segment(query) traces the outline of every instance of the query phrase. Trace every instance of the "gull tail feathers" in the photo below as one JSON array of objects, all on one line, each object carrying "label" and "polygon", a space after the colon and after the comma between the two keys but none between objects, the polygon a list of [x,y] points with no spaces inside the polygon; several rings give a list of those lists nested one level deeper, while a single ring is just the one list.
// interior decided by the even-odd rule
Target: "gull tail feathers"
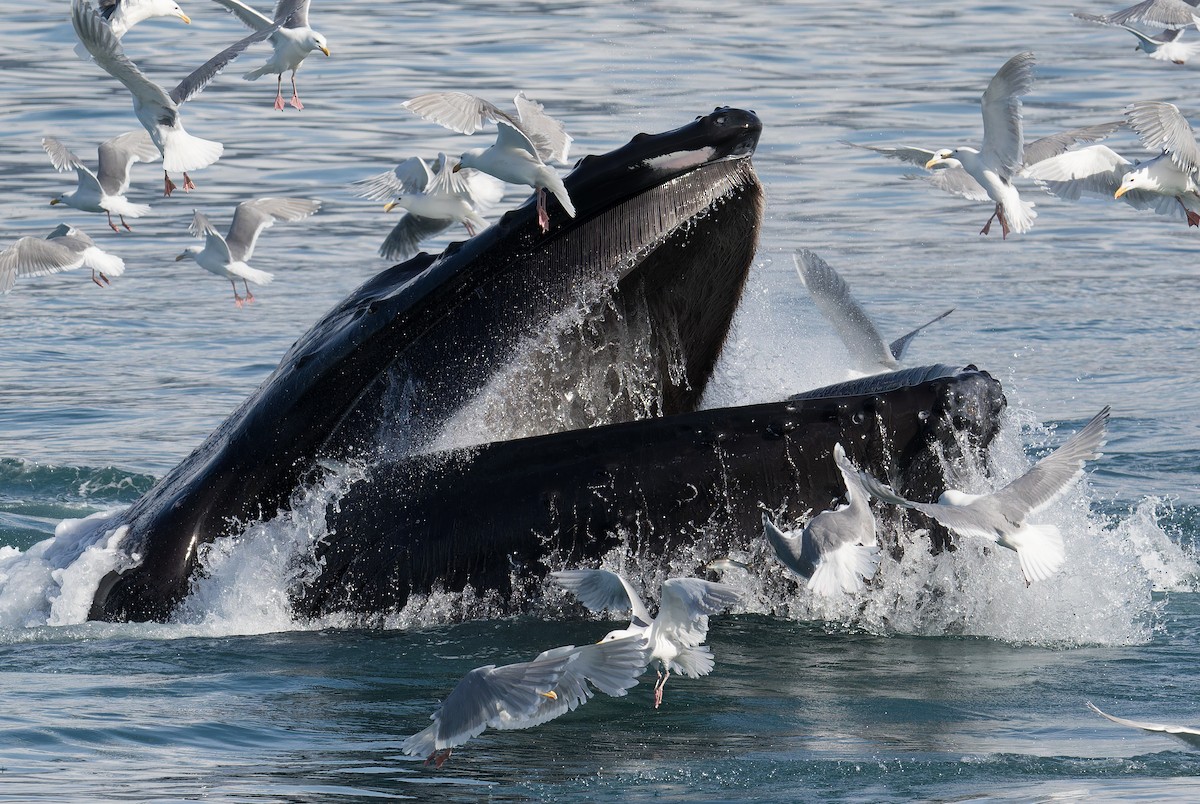
[{"label": "gull tail feathers", "polygon": [[822,557],[808,582],[808,587],[815,595],[826,598],[833,597],[840,593],[852,594],[860,591],[865,585],[864,580],[874,577],[880,562],[880,551],[876,545],[863,545],[855,543],[848,543]]},{"label": "gull tail feathers", "polygon": [[423,730],[410,736],[402,742],[400,747],[402,752],[411,756],[427,756],[447,746],[439,746],[436,734],[439,724],[435,722]]},{"label": "gull tail feathers", "polygon": [[273,281],[274,275],[271,273],[245,265],[231,265],[228,270],[241,278],[258,285],[266,285]]},{"label": "gull tail feathers", "polygon": [[84,250],[82,255],[84,259],[84,266],[109,276],[121,276],[125,271],[125,263],[120,257],[106,253],[94,247]]},{"label": "gull tail feathers", "polygon": [[243,79],[249,81],[253,81],[270,74],[277,74],[277,71],[273,70],[272,65],[268,63],[247,72],[242,75]]},{"label": "gull tail feathers", "polygon": [[715,666],[714,656],[708,646],[704,645],[683,648],[677,656],[668,663],[668,669],[691,678],[697,678],[710,674]]},{"label": "gull tail feathers", "polygon": [[1037,215],[1034,203],[1017,197],[1016,203],[1005,204],[1004,213],[1011,232],[1022,233],[1030,230]]},{"label": "gull tail feathers", "polygon": [[121,216],[132,218],[138,218],[147,215],[152,211],[150,205],[131,203],[123,200],[120,202],[112,203],[108,211]]},{"label": "gull tail feathers", "polygon": [[163,149],[164,159],[163,165],[165,172],[174,173],[197,170],[209,166],[218,160],[224,151],[221,143],[193,136],[181,128],[168,133]]},{"label": "gull tail feathers", "polygon": [[570,198],[567,190],[562,180],[553,169],[547,168],[544,172],[546,175],[545,185],[548,190],[553,193],[569,216],[573,218],[576,216],[576,210]]},{"label": "gull tail feathers", "polygon": [[1021,568],[1027,584],[1046,580],[1053,576],[1061,567],[1065,560],[1065,552],[1060,531],[1054,525],[1028,525],[1008,538],[1006,546],[1010,546],[1016,550]]}]

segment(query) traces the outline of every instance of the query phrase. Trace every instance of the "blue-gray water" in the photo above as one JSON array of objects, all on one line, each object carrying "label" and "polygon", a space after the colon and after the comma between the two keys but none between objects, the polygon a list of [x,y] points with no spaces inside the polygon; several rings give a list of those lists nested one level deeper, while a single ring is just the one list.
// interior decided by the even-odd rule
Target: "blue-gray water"
[{"label": "blue-gray water", "polygon": [[[274,112],[272,82],[239,79],[264,56],[253,50],[183,110],[189,132],[225,142],[222,161],[194,175],[199,190],[162,200],[159,166],[136,165],[130,199],[155,207],[128,235],[108,233],[102,218],[47,204],[74,181],[53,171],[38,141],[56,135],[91,162],[98,141],[136,127],[126,91],[94,66],[76,60],[65,2],[0,5],[7,40],[0,78],[0,246],[69,221],[127,260],[127,274],[100,290],[81,271],[20,281],[0,310],[0,801],[253,801],[452,800],[627,800],[1176,799],[1196,796],[1200,759],[1169,740],[1123,729],[1086,711],[1084,700],[1134,719],[1200,724],[1194,657],[1200,646],[1192,544],[1200,530],[1200,347],[1195,236],[1180,222],[1097,201],[1069,205],[1028,190],[1040,213],[1032,232],[1005,241],[977,236],[989,207],[941,195],[900,164],[839,145],[838,140],[937,147],[979,143],[978,96],[997,67],[1021,49],[1038,54],[1038,83],[1024,106],[1029,136],[1111,119],[1134,99],[1174,100],[1189,115],[1197,68],[1159,64],[1133,52],[1132,36],[1074,23],[1076,4],[672,2],[552,3],[319,3],[312,13],[334,55],[311,57],[299,74],[305,111]],[[842,378],[841,351],[794,281],[790,252],[811,247],[844,273],[887,335],[952,305],[957,312],[914,344],[912,362],[974,362],[1004,381],[1012,411],[996,454],[996,476],[1009,477],[1107,403],[1113,406],[1110,444],[1083,486],[1046,514],[1066,536],[1069,561],[1058,578],[1025,590],[1013,559],[973,550],[888,564],[861,606],[816,608],[774,568],[746,581],[745,613],[713,619],[717,671],[707,679],[671,681],[663,710],[651,710],[647,683],[534,730],[484,735],[435,772],[398,751],[461,674],[476,665],[522,660],[549,646],[599,638],[602,622],[483,621],[445,625],[457,612],[488,614],[486,601],[430,600],[377,631],[290,619],[277,554],[308,538],[306,514],[251,528],[240,542],[208,557],[210,574],[173,624],[157,626],[79,624],[79,602],[52,596],[80,581],[11,572],[62,520],[128,504],[192,449],[267,375],[289,344],[329,307],[385,264],[373,254],[393,220],[344,188],[405,158],[480,145],[409,116],[398,103],[435,89],[467,89],[505,103],[520,88],[569,125],[579,154],[610,150],[640,131],[665,131],[723,104],[754,108],[766,126],[755,162],[769,199],[759,258],[707,404],[756,402]],[[324,201],[317,217],[265,231],[253,264],[277,275],[252,307],[235,309],[228,285],[174,256],[195,241],[185,232],[194,207],[225,225],[235,203],[253,195],[301,195]],[[149,74],[169,87],[243,30],[213,3],[188,0],[193,26],[158,20],[132,30],[125,47]],[[1131,133],[1120,133],[1114,148],[1137,152]]]}]

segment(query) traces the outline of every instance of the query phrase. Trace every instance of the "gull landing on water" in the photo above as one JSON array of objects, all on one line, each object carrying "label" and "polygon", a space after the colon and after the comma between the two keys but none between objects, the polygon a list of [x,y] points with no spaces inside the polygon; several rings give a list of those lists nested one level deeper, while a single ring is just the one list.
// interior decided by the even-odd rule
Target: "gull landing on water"
[{"label": "gull landing on water", "polygon": [[124,85],[132,95],[135,115],[149,134],[164,160],[164,195],[169,196],[176,186],[170,179],[170,172],[182,172],[185,192],[196,187],[187,173],[215,163],[223,151],[223,144],[189,135],[183,128],[179,111],[182,104],[199,94],[225,66],[250,45],[269,37],[271,29],[246,37],[215,56],[180,82],[169,94],[161,87],[147,78],[125,55],[120,43],[108,26],[87,0],[73,0],[71,13],[73,26],[79,39],[98,65]]},{"label": "gull landing on water", "polygon": [[879,548],[876,541],[876,523],[869,506],[869,496],[859,477],[859,470],[849,461],[841,444],[836,443],[833,450],[833,459],[844,481],[846,489],[846,504],[814,516],[799,534],[781,531],[763,514],[764,535],[779,561],[794,574],[807,580],[809,589],[819,597],[830,598],[839,593],[854,593],[863,589],[864,581],[874,577],[880,563]]},{"label": "gull landing on water", "polygon": [[[278,220],[292,222],[307,218],[319,209],[320,203],[312,200],[293,198],[263,198],[242,202],[236,209],[228,233],[223,237],[213,226],[206,216],[197,211],[189,230],[193,235],[206,237],[204,247],[188,247],[175,260],[193,259],[206,270],[231,282],[236,306],[241,307],[244,301],[252,303],[255,299],[248,286],[248,282],[263,285],[273,281],[273,274],[252,267],[247,263],[252,256],[259,233]],[[245,299],[237,293],[235,279],[242,279],[246,294]]]},{"label": "gull landing on water", "polygon": [[607,609],[616,611],[631,610],[632,616],[629,628],[611,631],[600,643],[642,636],[650,642],[651,658],[660,662],[654,692],[654,708],[660,708],[664,688],[671,671],[694,678],[710,674],[715,664],[711,650],[703,645],[708,629],[708,615],[716,614],[740,600],[740,593],[729,585],[692,578],[671,578],[663,582],[658,617],[651,617],[645,605],[629,583],[618,573],[598,569],[557,571],[551,573],[551,578],[574,595],[588,609],[599,612]]},{"label": "gull landing on water", "polygon": [[98,149],[98,166],[95,174],[59,140],[49,137],[43,138],[42,144],[55,168],[61,172],[73,169],[77,172],[77,186],[75,190],[55,197],[50,201],[51,205],[62,204],[86,212],[106,213],[109,227],[115,232],[121,232],[112,220],[112,214],[117,214],[124,229],[132,231],[124,217],[138,218],[150,212],[150,206],[130,203],[124,195],[129,186],[131,165],[136,162],[153,162],[159,158],[160,154],[146,131],[127,132],[102,143]]},{"label": "gull landing on water", "polygon": [[562,124],[545,113],[542,105],[528,98],[521,92],[513,99],[518,113],[516,118],[484,99],[463,92],[440,92],[421,95],[401,104],[417,115],[457,132],[471,135],[481,129],[485,120],[497,123],[497,140],[491,147],[464,152],[454,170],[473,168],[510,183],[534,187],[539,224],[544,234],[550,229],[545,195],[547,190],[553,193],[570,217],[575,217],[575,209],[562,180],[548,162],[566,163],[572,141]]},{"label": "gull landing on water", "polygon": [[1085,462],[1100,457],[1100,449],[1105,442],[1110,409],[1106,407],[1078,432],[1057,449],[1037,462],[1029,471],[991,494],[973,495],[950,489],[946,490],[936,503],[916,503],[904,498],[866,472],[858,472],[864,487],[873,496],[886,502],[915,510],[931,518],[958,535],[968,538],[982,537],[1016,552],[1027,586],[1033,582],[1046,580],[1059,570],[1065,559],[1061,535],[1056,527],[1025,522],[1028,516],[1041,510],[1059,498],[1082,475]]},{"label": "gull landing on water", "polygon": [[574,710],[594,696],[590,685],[612,697],[623,697],[644,671],[649,660],[649,645],[643,637],[632,636],[579,647],[568,645],[543,652],[532,661],[501,666],[489,665],[477,668],[466,674],[430,717],[432,724],[404,741],[400,748],[407,755],[426,756],[425,764],[434,763],[439,769],[451,755],[453,749],[490,728],[501,730],[524,729],[539,725]]},{"label": "gull landing on water", "polygon": [[419,157],[412,157],[397,165],[394,169],[354,183],[356,195],[374,200],[391,199],[384,209],[386,213],[397,207],[407,210],[379,248],[379,255],[387,259],[405,260],[417,253],[422,240],[438,235],[457,222],[465,227],[470,237],[489,225],[480,213],[499,202],[503,194],[503,184],[498,179],[476,170],[453,171],[445,154],[439,154],[432,167]]},{"label": "gull landing on water", "polygon": [[296,71],[309,54],[317,49],[329,58],[330,50],[324,36],[310,27],[308,22],[309,0],[278,0],[272,20],[239,0],[213,0],[226,8],[248,27],[257,32],[271,31],[269,38],[274,50],[272,57],[262,66],[245,74],[244,79],[252,81],[269,74],[278,74],[277,93],[273,108],[283,111],[282,81],[283,73],[290,70],[293,94],[289,104],[299,111],[305,107],[299,98],[296,83]]},{"label": "gull landing on water", "polygon": [[0,294],[6,294],[11,291],[17,276],[42,276],[80,267],[86,267],[92,270],[92,281],[97,285],[110,284],[107,274],[118,277],[125,272],[124,260],[99,249],[88,235],[63,223],[50,233],[45,239],[34,237],[23,237],[0,254]]}]

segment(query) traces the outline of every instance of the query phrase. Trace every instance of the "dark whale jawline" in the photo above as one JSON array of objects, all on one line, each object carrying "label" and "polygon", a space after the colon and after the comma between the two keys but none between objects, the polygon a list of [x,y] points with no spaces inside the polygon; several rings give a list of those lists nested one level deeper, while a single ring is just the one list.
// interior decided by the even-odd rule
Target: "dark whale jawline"
[{"label": "dark whale jawline", "polygon": [[[342,459],[370,453],[382,421],[410,432],[415,449],[476,391],[521,342],[615,267],[616,305],[645,308],[659,365],[650,380],[664,388],[657,414],[667,415],[695,408],[723,343],[756,248],[762,205],[762,192],[749,162],[762,127],[752,112],[721,109],[675,131],[638,137],[608,155],[585,157],[565,180],[578,212],[571,219],[551,200],[551,231],[541,233],[531,203],[505,215],[497,225],[435,258],[422,254],[369,280],[295,343],[270,378],[193,453],[111,524],[129,526],[121,549],[140,558],[138,566],[102,579],[89,615],[95,620],[165,620],[188,591],[198,545],[239,530],[237,523],[275,514],[313,477],[320,457]],[[395,408],[396,383],[413,391]],[[662,354],[670,348],[684,348],[683,357]]]},{"label": "dark whale jawline", "polygon": [[[704,411],[484,445],[463,451],[378,462],[327,513],[328,534],[317,550],[321,574],[296,595],[295,609],[310,618],[341,611],[370,616],[402,609],[411,594],[495,590],[503,601],[538,599],[536,585],[547,571],[593,562],[617,547],[657,559],[676,545],[710,544],[714,551],[691,570],[760,538],[763,507],[791,518],[832,507],[845,491],[831,457],[833,444],[841,441],[852,461],[921,499],[933,498],[944,486],[942,458],[956,458],[960,449],[983,451],[994,437],[1005,401],[998,382],[972,366],[960,368],[938,365],[891,373],[811,391],[780,402]],[[934,550],[947,546],[943,532],[934,535]],[[522,578],[529,588],[513,589],[513,576]]]}]

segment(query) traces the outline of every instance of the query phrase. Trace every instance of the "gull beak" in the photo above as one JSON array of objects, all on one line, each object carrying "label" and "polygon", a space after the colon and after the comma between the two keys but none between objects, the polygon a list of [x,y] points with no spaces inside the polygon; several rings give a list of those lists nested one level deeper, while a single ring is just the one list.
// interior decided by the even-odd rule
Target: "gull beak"
[{"label": "gull beak", "polygon": [[553,690],[548,692],[539,692],[538,694],[552,700],[557,700],[558,698],[557,694]]},{"label": "gull beak", "polygon": [[187,258],[187,254],[186,252],[178,255],[175,259],[176,262],[181,261]]},{"label": "gull beak", "polygon": [[319,48],[327,58],[331,55],[330,51],[327,47],[321,46],[319,46]]},{"label": "gull beak", "polygon": [[51,206],[61,203],[61,201],[59,198],[55,198],[50,200],[50,202],[49,202]]},{"label": "gull beak", "polygon": [[184,13],[180,12],[179,17],[186,25],[191,23],[190,17]]},{"label": "gull beak", "polygon": [[942,158],[937,156],[933,156],[925,165],[925,169],[931,169],[938,164],[942,163]]},{"label": "gull beak", "polygon": [[452,168],[452,173],[459,173],[462,168],[461,163],[456,163]]},{"label": "gull beak", "polygon": [[384,207],[384,213],[389,212],[397,206],[397,201],[392,201],[387,203]]},{"label": "gull beak", "polygon": [[1114,194],[1114,199],[1118,199],[1122,197],[1130,188],[1123,186],[1118,188]]}]

